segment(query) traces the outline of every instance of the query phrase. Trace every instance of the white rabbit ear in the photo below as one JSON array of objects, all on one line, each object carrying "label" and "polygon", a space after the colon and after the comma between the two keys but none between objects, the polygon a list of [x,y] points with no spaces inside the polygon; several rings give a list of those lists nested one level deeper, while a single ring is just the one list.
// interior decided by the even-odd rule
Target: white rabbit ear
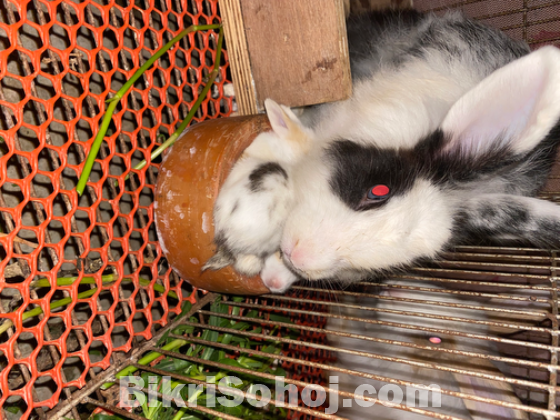
[{"label": "white rabbit ear", "polygon": [[461,153],[470,156],[481,155],[493,149],[505,147],[515,154],[522,154],[531,150],[549,134],[560,121],[560,49],[548,45],[497,70],[468,92],[453,105],[441,126],[443,132],[450,137],[450,141],[444,146],[444,152]]},{"label": "white rabbit ear", "polygon": [[278,136],[289,161],[293,161],[298,159],[309,150],[312,144],[313,136],[312,130],[304,126],[297,117],[288,107],[278,104],[270,99],[265,99],[265,105],[268,117],[274,133]]},{"label": "white rabbit ear", "polygon": [[273,130],[279,137],[286,137],[291,132],[295,130],[299,130],[302,126],[296,115],[287,107],[283,105],[280,105],[271,99],[266,99],[264,103],[269,120]]}]

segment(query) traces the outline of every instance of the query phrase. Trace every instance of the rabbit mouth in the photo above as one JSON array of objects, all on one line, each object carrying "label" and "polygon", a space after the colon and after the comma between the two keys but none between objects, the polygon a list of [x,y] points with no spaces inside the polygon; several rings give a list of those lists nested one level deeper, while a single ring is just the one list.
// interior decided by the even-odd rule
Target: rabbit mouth
[{"label": "rabbit mouth", "polygon": [[295,267],[287,256],[280,250],[281,258],[283,262],[290,271],[294,274],[300,277],[305,277],[305,273]]},{"label": "rabbit mouth", "polygon": [[331,280],[336,277],[336,270],[307,270],[305,271],[297,268],[294,265],[286,255],[282,253],[282,260],[288,269],[295,275],[300,279],[306,280],[315,281]]},{"label": "rabbit mouth", "polygon": [[314,272],[307,272],[299,269],[293,265],[293,264],[287,256],[282,252],[281,253],[281,257],[283,262],[288,269],[295,275],[299,278],[301,279],[314,280],[319,279],[313,276]]}]

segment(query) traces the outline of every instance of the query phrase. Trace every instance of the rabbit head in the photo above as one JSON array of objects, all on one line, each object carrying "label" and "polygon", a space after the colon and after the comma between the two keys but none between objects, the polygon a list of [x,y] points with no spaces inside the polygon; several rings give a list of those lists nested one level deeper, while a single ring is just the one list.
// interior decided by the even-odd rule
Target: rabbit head
[{"label": "rabbit head", "polygon": [[[444,329],[451,331],[460,331],[481,336],[488,335],[492,329],[489,325],[472,323],[467,321],[491,321],[491,314],[485,311],[480,303],[446,291],[435,291],[442,289],[435,285],[419,281],[407,281],[389,280],[380,295],[385,299],[380,301],[376,307],[393,311],[393,313],[379,313],[379,320],[398,323],[406,322],[413,326]],[[405,334],[411,342],[434,347],[497,355],[497,350],[494,344],[485,340],[436,333],[429,331],[419,332],[407,330]],[[451,376],[459,391],[477,396],[501,400],[516,404],[521,404],[509,383],[491,380],[458,372],[451,372]],[[433,351],[419,351],[410,349],[409,355],[425,361],[442,360],[454,367],[477,371],[495,375],[499,377],[504,376],[489,359],[478,359],[441,352],[435,355]],[[511,409],[467,399],[463,402],[472,419],[528,419],[528,414],[522,411]],[[451,317],[464,319],[468,322],[440,319],[424,319],[424,315],[439,317]],[[395,314],[410,311],[417,314],[415,319]],[[493,306],[504,307],[503,302],[490,300]],[[402,300],[408,300],[423,301],[417,304]],[[462,307],[450,306],[457,304]],[[423,288],[417,292],[416,288]]]},{"label": "rabbit head", "polygon": [[291,201],[291,191],[290,168],[294,161],[307,150],[311,143],[312,132],[300,124],[297,118],[291,110],[268,99],[265,104],[272,131],[260,134],[245,150],[228,175],[218,195],[214,208],[215,241],[217,248],[215,255],[205,264],[204,269],[219,269],[231,264],[243,274],[252,275],[256,274],[263,268],[264,258],[278,250],[283,226]]},{"label": "rabbit head", "polygon": [[[286,263],[302,277],[310,279],[339,278],[353,280],[362,278],[374,271],[390,269],[411,263],[421,258],[433,257],[448,246],[483,237],[494,239],[518,238],[531,241],[543,236],[560,245],[558,237],[550,234],[560,230],[560,209],[553,204],[530,198],[545,180],[551,166],[560,137],[560,50],[554,47],[544,47],[497,70],[460,98],[451,108],[438,129],[412,146],[399,148],[379,147],[375,141],[353,141],[341,139],[315,145],[293,170],[294,204],[287,216],[281,246]],[[407,124],[397,118],[386,124]]]}]

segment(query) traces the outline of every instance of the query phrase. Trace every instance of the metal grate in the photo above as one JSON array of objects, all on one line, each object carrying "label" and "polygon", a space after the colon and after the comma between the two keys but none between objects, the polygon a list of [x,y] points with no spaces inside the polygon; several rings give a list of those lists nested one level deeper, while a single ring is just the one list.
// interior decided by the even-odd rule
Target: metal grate
[{"label": "metal grate", "polygon": [[[312,286],[299,286],[285,296],[266,295],[251,301],[237,302],[224,297],[224,304],[242,309],[239,315],[211,312],[203,303],[192,311],[200,322],[179,321],[175,324],[196,327],[194,332],[185,336],[169,334],[170,338],[187,338],[190,343],[208,345],[225,351],[233,357],[241,351],[239,347],[201,339],[201,329],[250,337],[254,340],[282,342],[288,351],[276,356],[256,350],[242,350],[248,354],[274,357],[284,367],[298,373],[285,380],[285,384],[293,384],[298,388],[299,405],[291,410],[292,418],[354,418],[338,404],[342,411],[332,414],[324,412],[333,402],[328,400],[320,407],[311,407],[302,402],[303,389],[312,383],[332,398],[361,399],[353,393],[357,385],[375,380],[383,384],[406,384],[422,386],[416,380],[397,375],[389,368],[371,369],[368,361],[380,360],[432,371],[437,375],[460,374],[469,377],[510,384],[520,399],[516,402],[496,396],[478,395],[468,390],[449,387],[446,382],[441,382],[441,393],[445,396],[488,403],[495,406],[504,405],[529,413],[531,419],[559,418],[560,387],[557,383],[558,319],[558,290],[555,273],[558,257],[555,252],[531,249],[464,247],[445,258],[405,274],[389,285],[362,283],[351,289],[326,291]],[[203,364],[210,370],[217,368],[228,370],[234,375],[248,373],[230,366],[187,357],[178,352],[166,352],[150,345],[120,366],[133,365],[145,372],[163,373],[135,362],[148,350],[155,350],[167,356]],[[265,327],[262,333],[241,332],[237,329],[210,325],[207,321],[212,315]],[[459,347],[438,346],[409,339],[421,331],[446,340],[452,339],[463,344]],[[296,324],[247,317],[247,311],[256,310],[266,314],[280,309]],[[441,419],[459,419],[465,417],[444,415],[429,408],[407,406],[403,401],[397,408]],[[406,311],[395,311],[378,301],[405,303]],[[92,396],[86,400],[91,404],[107,408],[103,401]],[[361,356],[360,363],[340,363],[349,356]],[[408,297],[386,294],[388,290],[408,291]],[[491,363],[501,365],[505,372],[484,369]],[[173,379],[197,383],[187,376],[173,375]],[[297,330],[298,338],[288,338],[287,330]],[[389,336],[378,333],[388,326],[393,330]],[[343,378],[338,381],[327,381],[326,374]],[[272,378],[258,372],[250,372],[263,380]],[[273,327],[280,328],[279,334],[268,334]],[[96,385],[87,388],[87,394],[94,394]],[[381,319],[378,314],[391,314],[391,319]],[[497,349],[494,353],[488,350],[487,342]],[[333,353],[339,355],[338,363],[332,357]],[[436,289],[429,288],[428,284],[438,284]],[[56,419],[65,413],[57,412]],[[409,353],[403,357],[403,348]],[[314,319],[322,322],[313,324]]]},{"label": "metal grate", "polygon": [[468,16],[486,23],[502,30],[513,38],[524,40],[534,47],[546,44],[560,44],[560,22],[558,18],[560,11],[560,3],[556,1],[536,0],[513,0],[503,1],[481,0],[466,0],[462,1],[452,0],[414,0],[414,7],[423,11],[430,10],[440,13],[450,9],[460,10]]},{"label": "metal grate", "polygon": [[[138,360],[151,351],[178,360],[185,360],[204,366],[207,372],[226,371],[232,376],[248,374],[256,378],[255,382],[276,379],[273,375],[187,355],[182,351],[165,351],[155,343],[165,333],[167,338],[188,340],[189,345],[203,345],[226,352],[227,357],[236,359],[240,354],[270,358],[289,373],[284,384],[297,386],[299,399],[290,408],[287,419],[338,418],[322,413],[323,407],[309,407],[302,403],[303,390],[307,387],[321,386],[324,382],[322,375],[324,370],[333,359],[325,340],[325,307],[321,302],[328,298],[322,290],[298,288],[284,296],[267,295],[240,303],[224,296],[220,301],[232,308],[240,308],[239,315],[227,314],[212,311],[208,306],[220,296],[210,292],[196,303],[190,312],[164,329],[151,340],[134,351],[129,358],[110,368],[96,381],[74,394],[74,399],[49,414],[51,419],[63,419],[76,405],[86,404],[113,412],[132,419],[141,418],[135,410],[120,408],[119,395],[97,394],[103,383],[115,381],[115,373],[125,368],[133,366],[139,370],[134,375],[149,373],[165,376],[184,383],[207,386],[212,384],[175,371],[163,370],[152,367],[159,359],[147,366],[139,364]],[[202,331],[212,331],[250,338],[263,344],[254,349],[241,348],[236,343],[226,344],[202,338]],[[236,328],[220,327],[208,322],[212,316],[251,324],[252,328],[242,332]],[[213,410],[200,405],[192,408],[194,413],[211,414],[227,419],[240,418]],[[266,352],[262,348],[269,342],[281,343],[284,351],[276,356]],[[195,328],[192,333],[180,335],[169,332],[185,326]],[[282,322],[271,317],[274,312],[289,316],[290,322]],[[240,390],[239,395],[245,398],[256,395],[247,390]],[[261,316],[246,315],[251,310],[257,310]],[[296,334],[296,338],[287,338],[289,331]],[[292,401],[286,392],[285,401]],[[165,399],[165,395],[157,394],[158,398]],[[258,326],[259,332],[251,331]],[[273,392],[275,386],[269,385]],[[270,407],[263,411],[270,411]]]},{"label": "metal grate", "polygon": [[[464,247],[440,260],[398,277],[395,281],[380,287],[364,284],[358,293],[341,292],[345,297],[332,313],[339,320],[329,323],[338,331],[330,337],[339,349],[340,359],[334,366],[350,369],[362,366],[362,371],[349,373],[341,381],[342,390],[366,377],[366,382],[380,387],[387,383],[407,386],[440,384],[442,395],[480,402],[487,412],[493,412],[483,401],[499,406],[508,406],[529,413],[531,419],[560,418],[558,377],[558,290],[556,274],[557,254],[553,251],[513,248],[488,248]],[[502,389],[504,383],[509,383],[519,400],[515,403],[502,392],[491,393],[488,389]],[[463,385],[478,381],[479,388],[485,380],[489,388],[483,393]],[[417,413],[433,412],[429,416],[445,418],[440,410],[415,407]],[[399,408],[410,411],[404,399]],[[427,383],[426,377],[435,378]],[[432,336],[438,340],[431,343]]]}]

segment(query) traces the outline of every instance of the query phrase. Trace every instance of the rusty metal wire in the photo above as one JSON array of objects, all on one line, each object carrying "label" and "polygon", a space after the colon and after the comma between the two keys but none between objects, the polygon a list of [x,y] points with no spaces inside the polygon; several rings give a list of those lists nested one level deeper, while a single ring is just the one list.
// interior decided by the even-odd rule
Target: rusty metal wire
[{"label": "rusty metal wire", "polygon": [[[364,324],[396,325],[390,322],[376,321],[366,311],[378,312],[379,308],[342,303],[342,295],[350,295],[362,299],[378,299],[384,296],[371,294],[367,290],[351,291],[330,291],[330,301],[317,302],[311,293],[320,294],[323,290],[310,287],[299,287],[289,296],[266,295],[254,302],[222,301],[232,307],[237,306],[244,309],[245,314],[236,315],[213,312],[204,307],[200,307],[195,311],[200,320],[207,320],[212,316],[252,323],[270,328],[279,328],[283,333],[271,336],[268,332],[256,333],[184,320],[178,322],[173,326],[184,325],[194,327],[196,331],[192,335],[184,336],[169,333],[168,338],[186,339],[190,344],[201,344],[224,350],[230,354],[241,352],[248,355],[272,357],[284,366],[290,366],[296,370],[313,369],[334,374],[354,375],[357,383],[365,379],[373,379],[392,384],[416,386],[423,390],[425,386],[409,381],[392,377],[382,372],[371,373],[344,368],[320,358],[311,360],[296,353],[275,355],[252,349],[242,349],[236,345],[203,340],[199,335],[202,329],[248,337],[253,340],[280,342],[287,348],[313,348],[326,354],[341,353],[394,362],[443,372],[456,373],[507,383],[531,395],[559,396],[560,386],[556,385],[557,364],[554,358],[546,357],[541,353],[554,354],[560,349],[552,337],[558,336],[554,325],[536,327],[531,331],[548,337],[549,343],[540,343],[514,337],[509,334],[484,335],[470,333],[471,326],[480,324],[478,319],[461,318],[461,331],[447,329],[443,326],[431,328],[432,334],[455,335],[482,340],[492,340],[511,349],[539,349],[539,354],[526,353],[528,357],[519,357],[519,350],[508,356],[488,354],[472,349],[449,349],[403,341],[397,336],[393,339],[379,338],[371,335],[307,325],[303,323],[295,324],[247,317],[246,312],[253,309],[265,313],[282,308],[282,313],[293,319],[318,317],[343,319]],[[436,365],[422,360],[404,359],[392,354],[383,354],[340,347],[329,341],[310,342],[305,337],[312,333],[324,334],[368,342],[379,342],[396,346],[449,355]],[[505,406],[532,413],[537,418],[560,418],[560,414],[553,402],[545,406],[537,404],[529,398],[518,404],[442,387],[441,393],[452,397]],[[548,376],[553,379],[535,377],[531,375],[515,375],[507,376],[453,364],[453,359],[462,357],[485,359],[503,363],[520,370],[528,370]],[[208,367],[226,370],[233,374],[250,374],[258,378],[273,379],[271,375],[184,355],[179,352],[147,347],[143,351],[155,350],[169,357],[191,361]],[[394,408],[443,419],[455,418],[421,408],[398,404]],[[300,415],[312,415],[317,418],[335,419],[340,417],[311,410],[300,402],[299,407],[292,407],[292,411]],[[131,363],[144,371],[167,375],[187,383],[204,383],[176,373],[163,372]],[[363,395],[356,395],[346,390],[338,390],[330,386],[322,386],[324,392],[342,397],[362,399]],[[397,315],[404,321],[398,327],[414,331],[419,329],[411,320],[411,313],[401,312]],[[305,376],[301,379],[287,378],[284,384],[294,384],[300,390],[312,383]],[[518,332],[520,325],[512,323],[497,323],[510,333]],[[493,303],[495,311],[500,313],[503,308],[507,318],[515,319],[510,310],[499,303]],[[350,316],[344,312],[347,308],[365,310],[360,312],[364,317]],[[288,338],[283,335],[288,329],[299,331],[299,338]],[[448,295],[450,289],[429,289],[434,294]],[[322,306],[322,311],[299,309],[313,304]],[[102,401],[91,399],[87,400],[100,407],[109,408]],[[487,311],[493,305],[486,303],[475,309]],[[448,317],[441,317],[447,321],[458,321],[452,311]],[[549,300],[546,305],[554,307],[554,300]],[[413,315],[425,319],[421,312]],[[324,313],[324,307],[329,307],[329,313]],[[451,312],[455,306],[448,305]],[[371,284],[363,285],[374,288]],[[556,291],[546,291],[551,294]]]}]

